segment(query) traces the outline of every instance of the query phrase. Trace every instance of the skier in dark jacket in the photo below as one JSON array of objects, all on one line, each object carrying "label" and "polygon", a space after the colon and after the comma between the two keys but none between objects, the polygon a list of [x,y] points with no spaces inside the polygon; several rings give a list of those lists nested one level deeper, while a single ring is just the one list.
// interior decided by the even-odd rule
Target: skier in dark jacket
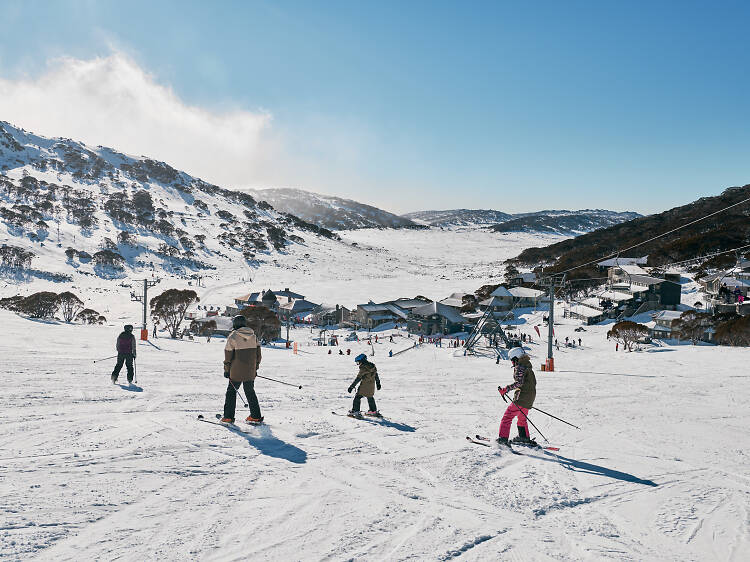
[{"label": "skier in dark jacket", "polygon": [[359,367],[359,373],[347,390],[351,393],[355,386],[360,383],[353,401],[353,405],[352,409],[348,414],[353,417],[361,417],[360,406],[361,400],[364,396],[368,399],[369,410],[366,415],[377,417],[382,417],[378,411],[374,397],[375,389],[380,390],[381,385],[376,366],[372,363],[368,361],[366,355],[363,353],[355,357],[355,362]]},{"label": "skier in dark jacket", "polygon": [[521,347],[517,347],[510,350],[508,355],[514,367],[514,383],[505,387],[497,387],[502,397],[511,390],[515,390],[514,396],[511,403],[506,410],[502,418],[497,442],[501,445],[509,445],[508,439],[512,420],[517,416],[518,437],[514,438],[512,442],[524,445],[537,445],[529,436],[527,418],[528,411],[533,407],[536,394],[536,381],[529,357]]},{"label": "skier in dark jacket", "polygon": [[133,383],[134,373],[133,362],[136,356],[136,341],[133,332],[133,325],[125,325],[123,333],[120,333],[116,341],[117,359],[116,365],[111,375],[111,380],[114,385],[116,382],[124,362],[127,369],[127,379],[128,383]]}]

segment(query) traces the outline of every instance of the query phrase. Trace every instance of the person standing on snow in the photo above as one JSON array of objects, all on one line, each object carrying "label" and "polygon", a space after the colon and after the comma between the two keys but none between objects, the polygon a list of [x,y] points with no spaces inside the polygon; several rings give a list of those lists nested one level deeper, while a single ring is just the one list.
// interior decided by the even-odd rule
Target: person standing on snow
[{"label": "person standing on snow", "polygon": [[359,367],[359,373],[348,389],[349,394],[359,382],[359,385],[353,403],[352,409],[348,414],[353,417],[361,417],[360,406],[361,400],[364,396],[368,399],[369,411],[365,414],[370,416],[381,417],[378,411],[374,397],[375,390],[381,390],[381,385],[376,366],[371,362],[368,361],[366,355],[363,353],[355,357],[355,362]]},{"label": "person standing on snow", "polygon": [[246,418],[246,422],[259,423],[263,421],[258,400],[254,388],[254,383],[261,360],[261,346],[253,330],[247,326],[246,319],[243,315],[238,315],[233,318],[233,331],[229,334],[225,347],[224,369],[223,373],[225,378],[229,379],[225,399],[222,423],[234,423],[237,393],[242,385],[249,404],[250,415]]},{"label": "person standing on snow", "polygon": [[537,444],[529,437],[527,418],[528,411],[532,408],[536,394],[536,380],[529,357],[521,347],[515,347],[507,354],[514,367],[514,383],[505,387],[498,386],[498,390],[503,397],[511,390],[516,390],[512,402],[506,409],[501,421],[499,432],[498,444],[508,446],[511,424],[514,418],[518,417],[517,421],[518,435],[512,442],[524,445],[533,445]]},{"label": "person standing on snow", "polygon": [[124,326],[123,332],[120,333],[116,341],[117,359],[116,365],[111,375],[111,380],[114,385],[117,381],[119,374],[124,363],[127,369],[127,379],[128,383],[132,383],[134,376],[134,370],[133,363],[136,356],[136,341],[133,332],[133,326],[128,324]]}]

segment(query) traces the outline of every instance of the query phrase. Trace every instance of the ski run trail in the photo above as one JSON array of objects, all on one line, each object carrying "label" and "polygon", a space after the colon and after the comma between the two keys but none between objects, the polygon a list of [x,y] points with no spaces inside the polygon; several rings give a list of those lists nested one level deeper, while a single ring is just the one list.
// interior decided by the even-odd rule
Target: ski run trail
[{"label": "ski run trail", "polygon": [[[556,337],[581,336],[583,347],[563,348],[556,354],[557,373],[539,370],[547,347],[535,341],[527,346],[537,373],[537,407],[581,426],[581,432],[533,410],[529,417],[561,451],[555,453],[523,450],[517,456],[468,443],[466,435],[495,436],[504,405],[495,388],[512,382],[510,362],[427,344],[390,358],[387,354],[413,345],[413,340],[394,330],[394,344],[382,335],[373,347],[383,389],[375,395],[384,420],[359,420],[331,414],[349,410],[352,396],[345,391],[357,372],[352,357],[371,348],[363,342],[343,342],[352,355],[337,355],[339,349],[307,345],[317,333],[301,327],[291,334],[301,345],[297,355],[281,346],[264,348],[260,374],[303,385],[302,390],[258,378],[256,387],[267,426],[252,427],[240,422],[241,430],[197,422],[198,413],[211,419],[222,407],[226,381],[222,376],[223,339],[138,341],[137,385],[127,386],[124,368],[116,386],[108,378],[115,360],[92,362],[112,354],[119,326],[86,326],[34,321],[0,310],[4,332],[0,380],[3,390],[0,447],[0,558],[16,560],[746,560],[750,551],[749,392],[747,350],[689,345],[655,346],[633,353],[616,352],[605,336],[607,326],[594,326],[575,334],[575,324],[556,326]],[[238,402],[237,420],[246,415]]]}]

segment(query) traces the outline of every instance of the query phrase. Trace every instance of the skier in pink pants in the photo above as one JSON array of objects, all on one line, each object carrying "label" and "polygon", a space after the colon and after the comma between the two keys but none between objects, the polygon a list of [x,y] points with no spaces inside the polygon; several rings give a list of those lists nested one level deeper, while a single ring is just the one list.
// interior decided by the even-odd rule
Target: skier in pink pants
[{"label": "skier in pink pants", "polygon": [[499,437],[497,441],[499,445],[509,446],[509,439],[511,425],[514,418],[518,418],[517,425],[519,434],[512,442],[523,445],[533,445],[537,444],[529,437],[527,418],[528,411],[533,407],[536,391],[536,381],[529,357],[521,347],[512,348],[508,355],[513,365],[514,371],[514,382],[506,387],[497,387],[503,397],[511,390],[515,390],[512,402],[507,408],[502,418],[499,430]]}]

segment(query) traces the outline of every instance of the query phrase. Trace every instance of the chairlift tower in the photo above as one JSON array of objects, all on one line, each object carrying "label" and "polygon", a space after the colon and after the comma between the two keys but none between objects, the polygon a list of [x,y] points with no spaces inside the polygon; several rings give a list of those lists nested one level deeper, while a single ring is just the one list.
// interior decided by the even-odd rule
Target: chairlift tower
[{"label": "chairlift tower", "polygon": [[539,280],[540,286],[548,287],[549,293],[548,335],[548,349],[546,366],[546,370],[550,371],[554,371],[553,343],[554,341],[554,311],[555,289],[564,287],[566,274],[551,274]]},{"label": "chairlift tower", "polygon": [[[143,285],[142,294],[137,294],[133,291],[131,291],[131,301],[139,302],[143,302],[143,311],[142,330],[147,330],[147,321],[148,289],[158,284],[161,280],[160,278],[149,280],[150,279],[136,280],[138,281],[142,281]],[[143,334],[141,339],[144,339]]]}]

